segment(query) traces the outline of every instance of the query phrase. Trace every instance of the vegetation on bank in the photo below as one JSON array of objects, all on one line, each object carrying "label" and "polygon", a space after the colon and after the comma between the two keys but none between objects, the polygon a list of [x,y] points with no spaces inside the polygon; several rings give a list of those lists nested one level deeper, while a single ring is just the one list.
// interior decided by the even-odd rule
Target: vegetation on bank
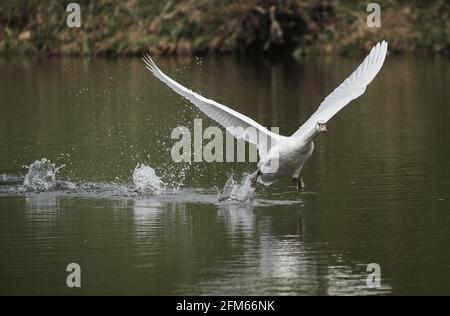
[{"label": "vegetation on bank", "polygon": [[[0,53],[13,54],[105,55],[139,54],[149,51],[154,54],[203,54],[219,52],[232,53],[286,53],[297,55],[337,51],[347,53],[369,49],[376,40],[385,39],[389,42],[391,50],[402,51],[429,51],[448,54],[450,50],[450,27],[449,10],[450,4],[448,0],[376,0],[381,6],[382,28],[369,28],[366,23],[367,16],[366,7],[370,1],[278,0],[124,0],[77,0],[5,0],[0,3]],[[81,28],[69,28],[66,24],[66,5],[72,1],[81,5]]]}]

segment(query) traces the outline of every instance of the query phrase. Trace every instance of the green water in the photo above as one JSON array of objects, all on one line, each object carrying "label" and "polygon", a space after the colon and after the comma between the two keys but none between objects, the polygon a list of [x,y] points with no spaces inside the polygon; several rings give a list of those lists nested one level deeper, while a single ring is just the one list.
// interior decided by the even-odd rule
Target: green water
[{"label": "green water", "polygon": [[[298,194],[289,178],[266,188],[259,188],[248,202],[219,202],[217,194],[232,173],[237,178],[256,169],[255,163],[194,163],[189,166],[173,163],[169,152],[175,141],[170,138],[171,130],[180,125],[192,128],[194,118],[204,118],[203,128],[215,124],[150,75],[139,59],[0,59],[0,264],[0,294],[219,294],[223,295],[402,294],[450,294],[450,156],[449,61],[442,58],[389,56],[381,72],[363,95],[328,123],[328,133],[317,139],[315,152],[304,168],[305,192]],[[267,126],[279,126],[281,134],[290,135],[304,122],[320,103],[360,62],[361,58],[324,57],[307,59],[301,62],[224,58],[157,59],[157,63],[167,74],[206,96],[228,105]],[[64,167],[57,175],[58,179],[92,185],[93,189],[62,189],[43,192],[17,192],[27,170],[22,167],[44,157]],[[146,162],[169,184],[180,189],[155,196],[130,193],[133,170],[139,162]],[[73,261],[81,266],[81,288],[68,288],[66,266]],[[381,268],[381,288],[367,288],[368,263],[378,263]]]}]

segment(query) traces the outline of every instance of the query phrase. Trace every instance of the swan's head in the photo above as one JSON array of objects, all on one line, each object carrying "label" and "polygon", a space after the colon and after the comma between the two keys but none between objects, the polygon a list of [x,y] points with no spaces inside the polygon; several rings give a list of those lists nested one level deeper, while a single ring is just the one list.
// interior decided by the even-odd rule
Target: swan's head
[{"label": "swan's head", "polygon": [[326,125],[324,121],[318,121],[317,123],[317,127],[318,131],[323,133],[327,132],[327,129]]}]

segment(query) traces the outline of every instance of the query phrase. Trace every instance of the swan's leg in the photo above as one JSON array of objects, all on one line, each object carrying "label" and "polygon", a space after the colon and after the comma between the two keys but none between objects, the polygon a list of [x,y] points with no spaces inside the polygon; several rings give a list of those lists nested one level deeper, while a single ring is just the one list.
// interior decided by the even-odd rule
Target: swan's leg
[{"label": "swan's leg", "polygon": [[297,191],[303,191],[305,187],[305,185],[303,179],[300,177],[299,177],[295,180],[297,180]]},{"label": "swan's leg", "polygon": [[261,174],[261,172],[258,168],[258,170],[254,172],[251,176],[251,181],[252,185],[256,185],[258,178],[258,176],[262,175]]}]

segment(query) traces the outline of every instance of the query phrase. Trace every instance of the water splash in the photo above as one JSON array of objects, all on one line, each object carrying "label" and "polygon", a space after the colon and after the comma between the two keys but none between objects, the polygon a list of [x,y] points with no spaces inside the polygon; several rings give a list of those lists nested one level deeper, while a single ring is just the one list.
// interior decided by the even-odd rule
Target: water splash
[{"label": "water splash", "polygon": [[[237,182],[233,176],[229,177],[223,189],[219,194],[215,194],[210,188],[184,188],[176,189],[166,182],[167,173],[172,171],[164,170],[163,177],[158,176],[153,168],[144,163],[139,163],[133,171],[133,183],[103,182],[90,182],[84,181],[75,183],[62,181],[57,179],[57,173],[63,166],[58,167],[45,158],[34,162],[27,167],[28,171],[25,177],[16,175],[0,174],[0,197],[22,195],[33,200],[26,200],[30,208],[36,209],[45,208],[49,205],[53,205],[55,197],[64,196],[86,197],[90,198],[127,199],[143,200],[149,203],[194,203],[217,204],[217,198],[224,203],[219,203],[221,209],[230,210],[252,209],[257,206],[286,205],[301,203],[299,199],[278,199],[285,196],[278,195],[276,200],[260,198],[262,196],[255,197],[250,174],[244,174]],[[36,204],[40,207],[32,206]]]},{"label": "water splash", "polygon": [[28,170],[21,187],[19,187],[19,191],[46,191],[56,189],[68,189],[70,190],[75,189],[75,185],[70,182],[56,180],[56,175],[60,169],[66,165],[62,165],[58,167],[45,158],[40,159],[42,160],[37,160],[28,166],[25,166]]},{"label": "water splash", "polygon": [[235,180],[233,175],[228,178],[227,182],[226,182],[222,191],[219,195],[219,201],[238,201],[243,202],[247,201],[251,199],[256,189],[252,185],[252,174],[244,174],[243,178],[240,182]]},{"label": "water splash", "polygon": [[[25,177],[0,174],[0,195],[5,194],[38,193],[49,191],[50,192],[58,192],[63,191],[68,194],[89,195],[93,194],[100,197],[109,196],[127,196],[131,197],[135,196],[156,195],[160,197],[167,196],[173,199],[174,196],[185,196],[193,194],[197,196],[199,191],[206,195],[207,190],[196,189],[192,190],[179,188],[182,186],[191,165],[187,164],[181,170],[166,170],[162,177],[156,174],[155,170],[150,166],[145,163],[138,163],[132,174],[132,183],[100,182],[75,182],[63,181],[56,178],[59,171],[64,165],[58,166],[45,158],[33,162],[29,166],[25,166],[28,170]],[[235,180],[234,175],[229,177],[222,190],[218,195],[219,201],[247,201],[253,198],[255,190],[252,186],[251,174],[245,174],[239,181]],[[181,177],[181,183],[177,181],[175,184],[166,182],[166,178],[171,180],[171,178],[179,180]]]},{"label": "water splash", "polygon": [[136,191],[140,193],[153,194],[161,194],[164,189],[164,184],[159,176],[157,176],[154,169],[144,163],[139,163],[136,167],[133,172],[133,182],[136,188]]},{"label": "water splash", "polygon": [[161,176],[164,183],[166,189],[171,188],[172,191],[177,191],[181,189],[184,185],[192,165],[191,163],[185,162],[175,164],[171,163],[164,163],[162,168],[164,172]]}]

